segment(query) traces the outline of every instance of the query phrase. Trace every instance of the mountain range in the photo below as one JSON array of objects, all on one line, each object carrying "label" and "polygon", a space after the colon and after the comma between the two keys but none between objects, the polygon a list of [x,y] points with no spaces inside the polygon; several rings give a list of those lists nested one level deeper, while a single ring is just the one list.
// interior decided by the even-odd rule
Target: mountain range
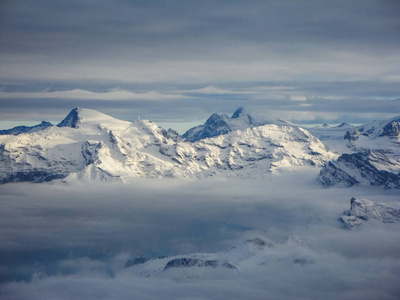
[{"label": "mountain range", "polygon": [[[319,139],[300,126],[281,119],[268,119],[253,115],[240,108],[231,116],[214,114],[203,124],[190,129],[181,136],[176,131],[163,129],[153,122],[145,120],[131,122],[119,120],[90,109],[75,108],[56,127],[45,121],[36,126],[30,127],[21,126],[8,130],[0,130],[0,183],[29,181],[40,182],[58,179],[71,180],[85,178],[97,180],[107,180],[128,181],[137,177],[168,177],[205,178],[214,176],[237,177],[259,177],[269,173],[276,173],[295,166],[309,166],[322,169],[318,181],[325,185],[339,185],[351,186],[357,184],[377,185],[387,188],[400,188],[400,167],[399,156],[400,150],[399,117],[384,121],[379,121],[357,127],[346,124],[335,127],[325,127],[310,129]],[[329,146],[323,145],[333,141],[342,144],[345,150],[337,151]]]}]

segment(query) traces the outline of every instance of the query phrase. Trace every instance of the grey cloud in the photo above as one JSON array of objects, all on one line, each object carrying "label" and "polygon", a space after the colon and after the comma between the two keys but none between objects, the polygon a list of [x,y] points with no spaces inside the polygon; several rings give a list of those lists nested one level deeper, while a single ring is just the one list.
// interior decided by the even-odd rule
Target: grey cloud
[{"label": "grey cloud", "polygon": [[[111,298],[127,299],[132,297],[177,299],[191,296],[216,299],[241,299],[245,296],[252,298],[295,299],[300,295],[307,298],[346,299],[394,299],[397,292],[400,266],[398,224],[375,224],[349,231],[342,228],[337,219],[350,204],[350,198],[355,195],[384,203],[398,204],[398,194],[389,190],[355,188],[351,189],[335,188],[322,190],[315,180],[318,169],[304,173],[291,173],[267,177],[263,180],[206,180],[202,181],[140,180],[132,185],[87,183],[34,185],[30,184],[5,185],[0,187],[2,207],[0,214],[0,232],[2,239],[0,250],[2,279],[10,282],[3,283],[0,293],[4,299],[53,298],[77,298],[94,299]],[[205,278],[180,282],[156,277],[140,278],[123,268],[127,258],[135,256],[153,257],[163,255],[224,251],[255,233],[268,237],[280,247],[280,255],[290,260],[300,257],[309,262],[303,266],[293,265],[277,260],[251,270],[241,269],[241,278],[221,279],[217,281]],[[288,236],[293,234],[304,238],[310,243],[309,248],[292,248],[285,245]],[[16,282],[21,278],[26,282]]]},{"label": "grey cloud", "polygon": [[83,63],[82,59],[99,63],[104,59],[118,64],[122,61],[138,63],[145,61],[186,60],[214,61],[224,60],[232,63],[236,60],[261,62],[271,54],[281,57],[310,58],[306,53],[311,53],[314,59],[319,56],[314,53],[323,53],[330,49],[339,52],[356,50],[362,53],[372,50],[396,53],[397,45],[392,45],[396,41],[398,21],[389,3],[373,1],[354,1],[350,4],[345,1],[337,1],[328,3],[288,1],[284,2],[268,1],[253,1],[244,3],[240,1],[205,1],[199,2],[191,1],[179,2],[151,1],[145,2],[115,1],[76,2],[28,1],[23,4],[16,1],[15,4],[8,3],[4,13],[2,41],[7,53],[32,55],[41,61],[40,56],[49,63],[68,62]]}]

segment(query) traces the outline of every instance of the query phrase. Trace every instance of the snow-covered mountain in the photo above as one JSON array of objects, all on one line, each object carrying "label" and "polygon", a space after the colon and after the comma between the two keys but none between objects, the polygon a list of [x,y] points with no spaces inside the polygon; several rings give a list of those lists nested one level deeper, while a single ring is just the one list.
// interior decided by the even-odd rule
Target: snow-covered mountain
[{"label": "snow-covered mountain", "polygon": [[[293,166],[323,166],[318,179],[322,184],[330,186],[340,184],[346,186],[361,184],[379,186],[387,188],[400,188],[400,118],[374,122],[354,129],[346,124],[330,129],[337,133],[350,128],[343,139],[347,144],[347,151],[340,156],[326,150],[322,142],[307,131],[291,123],[280,120],[274,122],[287,125],[265,124],[270,122],[246,113],[240,108],[231,116],[213,114],[204,124],[190,130],[182,137],[173,130],[166,131],[153,122],[144,120],[132,122],[122,121],[93,110],[76,108],[72,110],[57,126],[52,126],[45,122],[35,127],[24,127],[19,131],[9,131],[9,134],[0,136],[0,179],[1,183],[24,181],[40,182],[66,178],[86,178],[100,180],[125,180],[136,177],[172,177],[203,178],[220,175],[224,176],[255,177]],[[327,125],[317,130],[328,130]]]},{"label": "snow-covered mountain", "polygon": [[322,183],[329,186],[339,184],[346,186],[351,186],[357,184],[362,184],[378,186],[382,186],[386,188],[400,188],[400,117],[396,117],[388,120],[380,121],[376,121],[359,127],[346,133],[345,138],[349,152],[341,155],[337,160],[326,163],[322,169],[318,179]]},{"label": "snow-covered mountain", "polygon": [[395,222],[400,221],[400,210],[389,207],[382,204],[371,201],[366,199],[351,198],[351,206],[350,210],[344,211],[343,216],[341,216],[339,220],[349,227],[360,225],[364,222],[369,220],[378,221],[386,223],[391,223]]},{"label": "snow-covered mountain", "polygon": [[4,130],[0,130],[0,135],[18,135],[24,133],[30,133],[42,130],[48,127],[53,126],[50,122],[43,121],[39,124],[34,126],[19,126],[9,129]]},{"label": "snow-covered mountain", "polygon": [[190,129],[183,134],[183,139],[184,138],[188,141],[193,142],[207,138],[213,137],[229,133],[230,132],[238,130],[243,130],[268,124],[294,126],[294,124],[288,121],[280,119],[268,119],[248,113],[242,108],[238,108],[231,117],[224,114],[220,115],[216,113],[210,116],[204,124],[195,127]]},{"label": "snow-covered mountain", "polygon": [[323,144],[304,129],[291,126],[265,125],[233,131],[226,134],[200,140],[196,142],[182,141],[175,132],[162,129],[152,122],[147,120],[133,122],[121,121],[93,110],[77,108],[71,111],[65,119],[56,126],[47,127],[39,131],[15,136],[7,135],[0,137],[0,179],[1,183],[24,181],[40,182],[63,178],[86,178],[104,180],[126,180],[132,177],[207,177],[221,174],[225,176],[257,176],[270,172],[275,172],[287,166],[319,166],[337,156],[326,150]]}]

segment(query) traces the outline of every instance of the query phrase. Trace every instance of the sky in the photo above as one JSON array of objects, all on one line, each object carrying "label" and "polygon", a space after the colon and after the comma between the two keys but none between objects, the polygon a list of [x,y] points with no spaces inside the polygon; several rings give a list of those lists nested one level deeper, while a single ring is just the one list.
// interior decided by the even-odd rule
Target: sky
[{"label": "sky", "polygon": [[60,0],[0,0],[0,126],[23,123],[32,124],[43,120],[60,122],[73,107],[91,108],[123,120],[149,119],[158,123],[183,128],[202,123],[214,112],[231,115],[239,106],[269,116],[277,116],[302,124],[339,123],[344,122],[361,124],[376,119],[389,118],[400,114],[400,15],[400,2],[387,0],[319,1],[308,0],[304,1],[196,1]]}]

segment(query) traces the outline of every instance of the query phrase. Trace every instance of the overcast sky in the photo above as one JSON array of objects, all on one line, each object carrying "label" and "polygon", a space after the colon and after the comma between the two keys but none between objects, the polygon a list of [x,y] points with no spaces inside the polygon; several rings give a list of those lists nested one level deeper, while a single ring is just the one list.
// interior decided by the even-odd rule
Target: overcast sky
[{"label": "overcast sky", "polygon": [[54,0],[0,0],[0,120],[21,122],[46,120],[59,121],[73,108],[77,106],[95,109],[121,119],[134,120],[139,116],[159,123],[202,122],[213,112],[232,114],[239,105],[263,114],[283,117],[298,123],[336,123],[345,122],[362,123],[374,119],[388,118],[400,114],[400,1],[364,0],[342,1],[202,1]]}]

